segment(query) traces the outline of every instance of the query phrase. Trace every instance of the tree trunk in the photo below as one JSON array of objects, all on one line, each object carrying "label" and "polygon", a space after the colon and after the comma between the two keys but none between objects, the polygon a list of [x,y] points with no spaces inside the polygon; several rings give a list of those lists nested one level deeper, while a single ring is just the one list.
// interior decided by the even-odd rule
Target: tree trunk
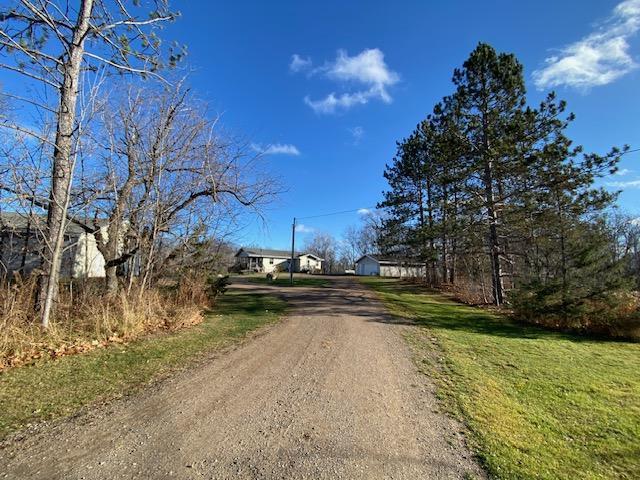
[{"label": "tree trunk", "polygon": [[[426,260],[427,244],[426,237],[424,233],[425,225],[424,203],[422,186],[421,181],[418,185],[418,197],[419,219],[420,224],[421,246],[421,255],[423,260]],[[425,281],[427,284],[431,284],[431,280],[428,265],[429,264],[425,261]]]},{"label": "tree trunk", "polygon": [[482,137],[483,149],[481,161],[484,168],[483,175],[483,180],[485,192],[485,205],[488,221],[488,244],[492,278],[493,301],[496,306],[501,306],[504,302],[504,290],[502,278],[502,270],[500,244],[500,240],[498,230],[498,215],[496,207],[494,188],[494,168],[491,150],[491,144],[489,136],[488,99],[488,87],[485,79],[483,77],[483,91],[485,94],[481,104],[482,127]]},{"label": "tree trunk", "polygon": [[449,256],[448,247],[448,231],[447,227],[448,217],[448,193],[446,184],[443,184],[442,199],[443,203],[442,210],[442,282],[447,283],[449,279],[448,256]]},{"label": "tree trunk", "polygon": [[107,294],[111,296],[115,296],[118,293],[119,287],[117,275],[117,266],[111,266],[106,268],[105,269]]},{"label": "tree trunk", "polygon": [[495,205],[493,186],[493,163],[490,159],[486,159],[485,166],[484,177],[486,205],[489,228],[488,242],[490,259],[492,270],[492,278],[493,296],[494,304],[498,306],[504,304],[504,289],[502,279],[502,266],[500,256],[500,246],[498,230],[498,217]]},{"label": "tree trunk", "polygon": [[449,274],[450,274],[450,282],[452,285],[456,283],[457,263],[457,240],[459,235],[458,220],[458,187],[456,183],[454,183],[453,197],[452,218],[451,222],[453,234],[452,235],[451,262]]},{"label": "tree trunk", "polygon": [[84,43],[89,27],[89,22],[93,6],[93,0],[82,0],[73,34],[72,42],[69,46],[69,57],[64,66],[63,79],[60,95],[52,173],[52,183],[48,207],[46,243],[43,253],[42,264],[42,272],[39,278],[39,291],[37,309],[40,315],[40,321],[43,328],[48,327],[52,310],[58,295],[58,283],[64,243],[65,224],[73,175],[74,163],[72,156],[72,146],[75,127],[76,107],[79,90],[79,79],[84,52]]},{"label": "tree trunk", "polygon": [[429,258],[430,282],[433,287],[437,284],[436,262],[434,257],[435,245],[433,230],[434,232],[433,202],[433,195],[431,181],[427,175],[426,185],[427,201],[427,214],[429,230]]},{"label": "tree trunk", "polygon": [[497,229],[496,218],[490,213],[489,241],[490,255],[492,266],[492,279],[494,304],[498,306],[504,304],[504,290],[502,278],[502,266],[500,256],[500,249]]},{"label": "tree trunk", "polygon": [[568,317],[568,276],[566,236],[566,232],[564,226],[564,218],[561,197],[558,192],[555,192],[557,207],[557,212],[559,224],[560,254],[560,263],[562,282],[562,314],[563,320],[566,324]]},{"label": "tree trunk", "polygon": [[451,260],[449,274],[449,283],[453,285],[456,283],[457,256],[457,240],[455,236],[452,241]]}]

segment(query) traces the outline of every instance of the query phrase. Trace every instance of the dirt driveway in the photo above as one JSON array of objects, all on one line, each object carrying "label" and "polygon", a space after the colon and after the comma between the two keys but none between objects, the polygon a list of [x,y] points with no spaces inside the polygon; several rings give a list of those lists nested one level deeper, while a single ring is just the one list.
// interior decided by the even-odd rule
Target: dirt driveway
[{"label": "dirt driveway", "polygon": [[259,479],[418,479],[484,477],[463,443],[459,426],[439,411],[429,379],[417,373],[401,333],[408,327],[394,323],[374,297],[353,279],[336,277],[330,287],[282,289],[243,284],[239,287],[273,291],[284,296],[295,308],[283,322],[237,349],[174,377],[138,395],[45,428],[43,432],[0,451],[0,478],[76,479],[156,478]]}]

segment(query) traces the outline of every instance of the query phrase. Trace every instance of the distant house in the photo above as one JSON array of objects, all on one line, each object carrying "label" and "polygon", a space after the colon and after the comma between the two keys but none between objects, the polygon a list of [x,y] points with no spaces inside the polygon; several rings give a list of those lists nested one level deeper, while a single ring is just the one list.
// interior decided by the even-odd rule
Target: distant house
[{"label": "distant house", "polygon": [[299,254],[295,259],[294,270],[296,272],[314,273],[322,271],[322,264],[324,259],[320,257],[310,253]]},{"label": "distant house", "polygon": [[[235,254],[235,267],[240,270],[246,270],[255,272],[268,273],[275,271],[277,268],[282,271],[288,271],[291,255],[291,251],[253,248],[242,248]],[[321,271],[323,259],[310,253],[304,253],[300,254],[296,253],[294,256],[294,272],[302,272],[313,273]]]},{"label": "distant house", "polygon": [[[0,262],[1,274],[13,275],[15,273],[27,274],[40,266],[40,251],[43,245],[43,239],[41,233],[46,225],[46,215],[34,215],[30,216],[12,212],[2,212],[0,216]],[[86,232],[78,225],[70,223],[67,228],[64,239],[64,247],[60,273],[62,278],[74,278],[105,277],[104,258],[98,250],[94,235]]]},{"label": "distant house", "polygon": [[356,260],[356,267],[355,271],[356,275],[365,276],[397,277],[404,278],[416,278],[425,276],[425,264],[409,259],[400,259],[387,256],[377,255],[365,255]]}]

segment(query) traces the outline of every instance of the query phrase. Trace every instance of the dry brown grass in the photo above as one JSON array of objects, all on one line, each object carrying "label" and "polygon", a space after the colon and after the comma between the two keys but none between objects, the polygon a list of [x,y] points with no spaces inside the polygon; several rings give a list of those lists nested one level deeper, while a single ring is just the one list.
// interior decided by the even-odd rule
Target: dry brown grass
[{"label": "dry brown grass", "polygon": [[3,283],[0,292],[0,369],[29,362],[47,355],[54,356],[73,354],[104,346],[109,343],[128,341],[157,330],[172,330],[199,323],[202,319],[201,312],[209,303],[204,278],[186,277],[142,292],[134,286],[129,292],[123,290],[118,295],[110,297],[103,295],[104,289],[101,282],[92,281],[62,285],[59,299],[51,326],[45,332],[39,327],[33,307],[36,287],[34,278],[23,279],[19,278]]}]

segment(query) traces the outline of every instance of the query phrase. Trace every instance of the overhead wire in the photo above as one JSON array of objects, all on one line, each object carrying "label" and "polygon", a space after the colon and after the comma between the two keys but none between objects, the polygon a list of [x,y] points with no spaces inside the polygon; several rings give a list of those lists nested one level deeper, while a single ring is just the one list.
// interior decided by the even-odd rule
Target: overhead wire
[{"label": "overhead wire", "polygon": [[372,207],[363,207],[355,209],[349,210],[340,211],[328,213],[316,215],[301,217],[296,217],[296,220],[303,220],[330,216],[350,213],[367,211],[374,210],[378,209],[377,205]]}]

